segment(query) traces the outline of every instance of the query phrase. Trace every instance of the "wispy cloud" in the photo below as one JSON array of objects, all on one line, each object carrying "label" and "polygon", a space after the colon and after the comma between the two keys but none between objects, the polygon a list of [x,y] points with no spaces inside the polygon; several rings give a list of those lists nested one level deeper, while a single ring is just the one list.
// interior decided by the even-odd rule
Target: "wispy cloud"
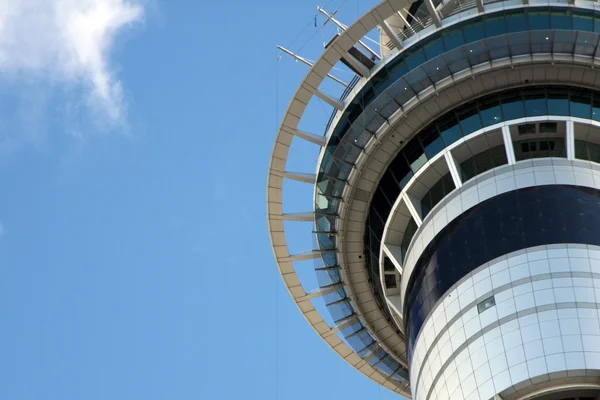
[{"label": "wispy cloud", "polygon": [[1,0],[0,5],[0,73],[3,79],[15,80],[35,78],[52,85],[69,84],[83,87],[85,92],[83,102],[96,114],[101,115],[111,123],[124,122],[126,108],[122,84],[114,75],[110,60],[110,54],[117,35],[123,28],[140,21],[143,17],[144,8],[140,3],[129,0]]}]

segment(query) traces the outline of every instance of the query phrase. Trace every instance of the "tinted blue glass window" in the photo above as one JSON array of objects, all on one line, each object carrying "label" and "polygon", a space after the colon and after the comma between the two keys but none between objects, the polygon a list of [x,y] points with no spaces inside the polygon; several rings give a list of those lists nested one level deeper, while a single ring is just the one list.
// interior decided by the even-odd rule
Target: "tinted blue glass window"
[{"label": "tinted blue glass window", "polygon": [[592,112],[592,119],[596,121],[600,121],[600,96],[599,96],[595,94],[593,97]]},{"label": "tinted blue glass window", "polygon": [[591,118],[591,94],[588,92],[580,91],[576,91],[571,94],[571,101],[570,105],[571,109],[571,115],[575,117],[587,118]]},{"label": "tinted blue glass window", "polygon": [[443,150],[445,146],[441,137],[438,132],[436,126],[430,127],[421,132],[418,136],[425,151],[427,158],[430,159],[442,150]]},{"label": "tinted blue glass window", "polygon": [[509,12],[509,14],[506,19],[507,29],[508,32],[520,32],[527,28],[527,20],[526,16],[523,12],[519,10],[520,11],[513,11]]},{"label": "tinted blue glass window", "polygon": [[443,117],[442,117],[438,125],[440,133],[446,145],[447,146],[454,142],[462,137],[462,132],[459,125],[455,115],[452,113],[448,115]]},{"label": "tinted blue glass window", "polygon": [[547,12],[539,11],[535,11],[533,12],[529,12],[528,15],[529,27],[533,30],[542,30],[549,29],[550,25],[549,16]]},{"label": "tinted blue glass window", "polygon": [[589,32],[593,31],[593,18],[591,12],[579,11],[574,11],[572,21],[574,30],[585,31]]},{"label": "tinted blue glass window", "polygon": [[484,126],[490,126],[503,121],[502,112],[499,100],[497,99],[492,99],[485,102],[480,103],[480,113],[483,125]]},{"label": "tinted blue glass window", "polygon": [[406,64],[403,56],[398,56],[396,60],[386,67],[391,81],[393,82],[402,76],[406,74],[409,70]]},{"label": "tinted blue glass window", "polygon": [[572,26],[571,21],[570,11],[565,9],[560,10],[552,10],[550,14],[550,24],[552,29],[566,30],[570,30]]},{"label": "tinted blue glass window", "polygon": [[548,107],[548,114],[550,115],[569,116],[569,111],[568,90],[556,88],[557,89],[550,88],[548,91],[548,97],[547,101]]},{"label": "tinted blue glass window", "polygon": [[541,116],[547,114],[546,102],[546,98],[526,98],[525,105],[526,112],[526,116],[530,117],[533,116]]},{"label": "tinted blue glass window", "polygon": [[444,52],[444,47],[441,39],[437,39],[425,46],[424,51],[428,60],[436,57]]},{"label": "tinted blue glass window", "polygon": [[483,23],[479,22],[464,28],[464,36],[467,43],[477,41],[483,39],[485,36],[484,26]]},{"label": "tinted blue glass window", "polygon": [[594,17],[594,32],[600,32],[600,18]]},{"label": "tinted blue glass window", "polygon": [[525,114],[522,100],[520,95],[509,95],[501,97],[501,103],[502,111],[504,116],[504,120],[508,120],[522,118],[526,115]]},{"label": "tinted blue glass window", "polygon": [[506,32],[506,20],[503,15],[498,17],[492,17],[484,18],[485,29],[485,33],[488,38],[495,36],[500,35]]},{"label": "tinted blue glass window", "polygon": [[413,52],[408,53],[406,56],[406,62],[408,66],[409,69],[413,69],[419,66],[425,62],[425,57],[422,49],[420,49]]},{"label": "tinted blue glass window", "polygon": [[482,128],[482,124],[480,118],[477,108],[474,106],[470,106],[472,107],[464,108],[458,111],[458,118],[459,118],[463,136],[465,136],[478,130]]},{"label": "tinted blue glass window", "polygon": [[447,52],[448,51],[457,47],[461,46],[465,43],[462,30],[455,29],[451,30],[442,33],[442,39]]}]

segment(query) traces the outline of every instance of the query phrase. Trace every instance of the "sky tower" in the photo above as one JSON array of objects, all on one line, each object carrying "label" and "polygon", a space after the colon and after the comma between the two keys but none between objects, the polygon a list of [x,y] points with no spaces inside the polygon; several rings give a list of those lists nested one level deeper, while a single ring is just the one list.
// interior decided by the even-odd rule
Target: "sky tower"
[{"label": "sky tower", "polygon": [[[284,49],[311,68],[291,100],[276,137],[267,182],[267,210],[272,247],[284,282],[306,320],[331,348],[361,373],[400,395],[418,400],[600,400],[600,73],[600,3],[587,0],[447,0],[385,0],[347,27],[322,10],[339,29],[314,64]],[[289,179],[314,186],[314,203],[298,214],[284,212],[282,188]],[[313,171],[290,171],[286,166],[292,140],[308,141],[321,150]],[[315,98],[333,110],[324,132],[305,132],[300,126],[308,103]],[[287,223],[311,224],[317,245],[308,252],[291,253],[285,227]],[[320,288],[311,291],[301,285],[295,269],[297,262],[318,260],[316,271]],[[321,316],[311,301],[322,296],[331,316]],[[337,67],[351,70],[355,77],[345,82],[336,76]],[[333,84],[341,85],[341,95],[326,90]],[[378,46],[366,39],[377,29]]]}]

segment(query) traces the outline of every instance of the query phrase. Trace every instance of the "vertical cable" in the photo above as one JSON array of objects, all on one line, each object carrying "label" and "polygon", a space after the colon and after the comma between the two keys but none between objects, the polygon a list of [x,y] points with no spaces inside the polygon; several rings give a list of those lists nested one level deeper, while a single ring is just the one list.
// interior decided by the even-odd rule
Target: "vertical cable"
[{"label": "vertical cable", "polygon": [[[275,399],[279,400],[279,317],[279,304],[278,287],[279,277],[277,271],[274,275],[275,303]],[[277,134],[278,126],[279,106],[279,62],[281,58],[276,47],[275,49],[276,60],[275,99],[275,134]]]}]

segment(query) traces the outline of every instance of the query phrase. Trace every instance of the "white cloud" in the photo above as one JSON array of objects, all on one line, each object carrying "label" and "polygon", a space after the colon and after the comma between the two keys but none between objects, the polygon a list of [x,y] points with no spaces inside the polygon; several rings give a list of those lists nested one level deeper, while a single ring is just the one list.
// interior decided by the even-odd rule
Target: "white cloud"
[{"label": "white cloud", "polygon": [[117,34],[123,28],[141,20],[143,16],[143,8],[140,3],[129,0],[0,0],[0,73],[4,78],[15,79],[35,77],[46,83],[83,85],[86,91],[85,101],[94,111],[106,117],[112,122],[123,121],[125,109],[122,84],[112,73],[109,56]]}]

